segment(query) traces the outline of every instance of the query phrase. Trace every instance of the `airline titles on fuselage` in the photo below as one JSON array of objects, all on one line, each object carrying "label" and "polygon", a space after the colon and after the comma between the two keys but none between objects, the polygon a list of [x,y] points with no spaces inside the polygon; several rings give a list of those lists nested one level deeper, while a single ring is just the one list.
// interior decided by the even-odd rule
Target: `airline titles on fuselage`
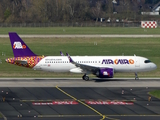
[{"label": "airline titles on fuselage", "polygon": [[[116,60],[108,59],[103,59],[102,62],[98,61],[75,61],[78,63],[94,63],[109,64],[117,64],[115,65],[120,64],[134,64],[134,60],[132,59],[127,60],[129,59],[114,59]],[[61,59],[45,59],[45,63],[69,63],[69,61],[64,61]]]},{"label": "airline titles on fuselage", "polygon": [[108,59],[103,59],[102,62],[102,64],[134,64],[134,60],[130,59],[129,60],[125,59],[114,59],[116,60]]},{"label": "airline titles on fuselage", "polygon": [[62,61],[62,59],[45,59],[45,63],[49,63],[58,62]]}]

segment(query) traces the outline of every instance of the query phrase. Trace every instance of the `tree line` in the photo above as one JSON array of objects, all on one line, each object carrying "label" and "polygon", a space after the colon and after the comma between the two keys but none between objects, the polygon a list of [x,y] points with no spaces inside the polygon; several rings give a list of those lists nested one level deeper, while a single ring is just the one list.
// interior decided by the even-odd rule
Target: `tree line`
[{"label": "tree line", "polygon": [[[138,6],[140,6],[143,4],[145,4],[145,0],[117,0],[117,4],[113,3],[113,0],[0,0],[0,23],[44,23],[65,22],[72,22],[93,21],[98,21],[98,18],[117,18],[121,19],[124,18],[138,19],[138,17],[142,8]],[[154,0],[155,3],[159,1],[160,0]],[[150,2],[150,0],[146,0],[146,2]],[[146,10],[144,6],[143,10]],[[147,8],[146,8],[147,11],[149,9]]]}]

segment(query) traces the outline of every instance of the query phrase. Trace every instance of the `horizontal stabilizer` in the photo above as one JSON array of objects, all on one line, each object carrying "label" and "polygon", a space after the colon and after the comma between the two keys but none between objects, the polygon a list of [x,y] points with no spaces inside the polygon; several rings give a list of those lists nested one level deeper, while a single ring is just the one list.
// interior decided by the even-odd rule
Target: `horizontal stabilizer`
[{"label": "horizontal stabilizer", "polygon": [[16,63],[19,63],[23,65],[27,64],[27,61],[25,60],[15,60]]}]

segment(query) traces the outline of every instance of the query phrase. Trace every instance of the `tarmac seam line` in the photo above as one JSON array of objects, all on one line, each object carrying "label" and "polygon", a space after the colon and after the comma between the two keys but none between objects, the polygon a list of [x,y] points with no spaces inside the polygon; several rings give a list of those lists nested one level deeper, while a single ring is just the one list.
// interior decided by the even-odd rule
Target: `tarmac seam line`
[{"label": "tarmac seam line", "polygon": [[108,118],[109,119],[107,116],[103,115],[98,111],[85,103],[77,99],[71,95],[64,91],[60,88],[57,86],[56,87],[57,89],[66,95],[77,101],[87,107],[101,116],[102,116],[102,119],[100,120],[105,120],[103,119]]}]

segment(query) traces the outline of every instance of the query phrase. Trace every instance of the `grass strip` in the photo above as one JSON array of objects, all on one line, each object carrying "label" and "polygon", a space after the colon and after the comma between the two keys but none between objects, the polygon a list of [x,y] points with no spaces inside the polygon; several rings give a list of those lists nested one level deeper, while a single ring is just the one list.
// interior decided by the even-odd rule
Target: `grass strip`
[{"label": "grass strip", "polygon": [[0,111],[0,118],[3,118],[3,115]]},{"label": "grass strip", "polygon": [[155,97],[160,99],[160,90],[152,90],[154,91],[150,91],[149,94]]},{"label": "grass strip", "polygon": [[[60,56],[59,50],[60,52],[61,50],[64,54],[67,52],[72,56],[78,56],[76,55],[83,56],[87,55],[90,56],[121,56],[123,55],[128,56],[128,55],[132,56],[135,54],[138,56],[142,56],[147,58],[149,59],[157,65],[157,70],[149,72],[139,73],[138,72],[139,77],[160,77],[160,69],[159,54],[160,42],[159,38],[27,38],[23,39],[26,43],[31,49],[32,51],[38,55],[53,56]],[[0,77],[38,77],[36,78],[43,77],[55,77],[53,78],[60,77],[79,77],[83,76],[81,74],[63,73],[55,73],[39,71],[35,71],[32,69],[17,66],[6,63],[5,60],[7,58],[13,57],[13,54],[9,38],[0,38],[0,61],[3,63],[0,63]],[[117,73],[116,72],[115,77],[134,77],[134,73]],[[94,42],[97,42],[97,45],[94,44]]]},{"label": "grass strip", "polygon": [[48,35],[54,35],[52,34],[61,35],[65,35],[76,34],[80,35],[85,34],[83,35],[88,35],[109,34],[136,34],[140,35],[141,34],[145,35],[154,34],[159,34],[160,28],[152,29],[145,29],[138,27],[139,28],[125,27],[1,27],[0,30],[0,34],[8,34],[8,32],[17,32],[19,34],[31,34]]}]

